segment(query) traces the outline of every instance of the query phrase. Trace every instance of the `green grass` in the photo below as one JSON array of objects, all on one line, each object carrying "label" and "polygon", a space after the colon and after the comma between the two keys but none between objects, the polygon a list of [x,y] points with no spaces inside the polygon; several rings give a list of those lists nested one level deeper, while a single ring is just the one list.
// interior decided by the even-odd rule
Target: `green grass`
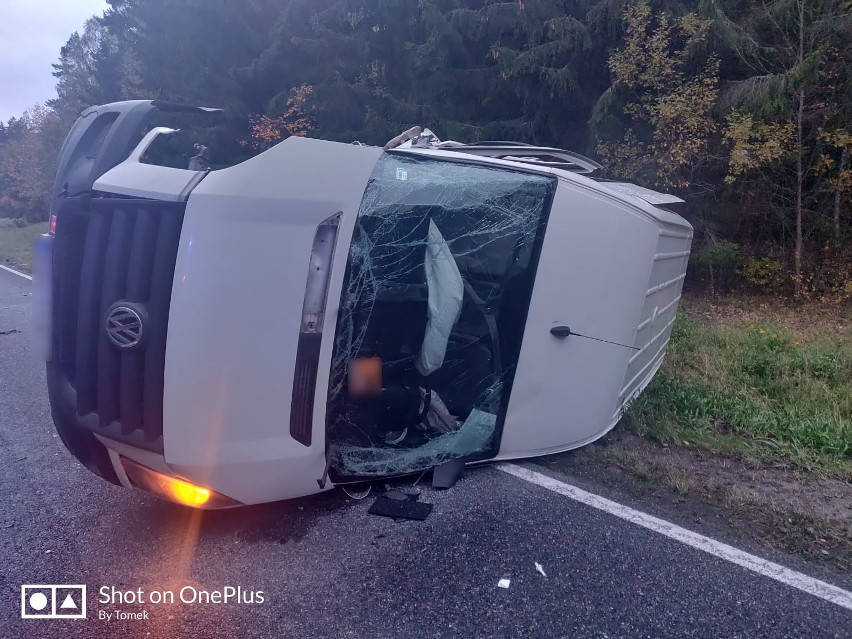
[{"label": "green grass", "polygon": [[629,408],[626,421],[630,429],[668,444],[695,446],[757,462],[810,470],[845,479],[852,479],[852,331],[819,331],[819,320],[815,314],[814,329],[797,336],[782,325],[757,322],[722,322],[690,313],[688,308],[677,320],[664,366],[650,387]]},{"label": "green grass", "polygon": [[29,273],[32,271],[32,249],[35,238],[47,231],[47,222],[32,224],[21,227],[17,226],[11,219],[0,219],[0,263],[16,268]]}]

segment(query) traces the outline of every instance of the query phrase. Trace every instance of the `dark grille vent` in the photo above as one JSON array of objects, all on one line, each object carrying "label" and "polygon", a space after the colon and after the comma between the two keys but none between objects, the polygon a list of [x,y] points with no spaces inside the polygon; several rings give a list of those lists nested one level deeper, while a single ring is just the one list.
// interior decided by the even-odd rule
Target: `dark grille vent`
[{"label": "dark grille vent", "polygon": [[[92,200],[69,200],[59,213],[54,248],[54,364],[62,380],[60,397],[64,414],[74,414],[79,425],[93,432],[146,449],[162,452],[164,368],[167,325],[176,258],[185,204],[125,199],[96,199]],[[104,328],[106,311],[118,300],[146,309],[145,342],[135,349],[119,350],[108,341]]]}]

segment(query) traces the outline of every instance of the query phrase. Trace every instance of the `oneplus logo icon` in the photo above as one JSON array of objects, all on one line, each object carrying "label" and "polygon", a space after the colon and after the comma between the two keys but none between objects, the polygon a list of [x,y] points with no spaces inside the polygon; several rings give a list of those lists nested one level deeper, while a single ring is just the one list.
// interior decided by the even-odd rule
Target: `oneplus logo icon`
[{"label": "oneplus logo icon", "polygon": [[25,619],[32,618],[59,619],[81,619],[86,617],[86,585],[45,585],[21,585],[21,617]]}]

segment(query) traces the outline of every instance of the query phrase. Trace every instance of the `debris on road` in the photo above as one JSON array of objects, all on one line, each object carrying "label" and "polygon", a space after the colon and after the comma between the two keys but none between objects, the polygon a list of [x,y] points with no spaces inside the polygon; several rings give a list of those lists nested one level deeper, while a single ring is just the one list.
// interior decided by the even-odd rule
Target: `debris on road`
[{"label": "debris on road", "polygon": [[353,487],[341,486],[341,488],[346,495],[350,498],[356,500],[362,500],[366,498],[370,493],[372,489],[372,484],[367,484],[365,489],[360,491]]},{"label": "debris on road", "polygon": [[436,466],[433,471],[432,487],[438,489],[447,489],[453,486],[463,474],[465,466],[464,460],[460,458],[456,458],[445,462]]},{"label": "debris on road", "polygon": [[535,567],[536,571],[542,575],[542,576],[547,577],[547,576],[543,568],[542,564],[538,563],[539,562],[534,562]]},{"label": "debris on road", "polygon": [[382,495],[377,498],[368,511],[369,514],[390,517],[396,519],[408,519],[421,521],[426,519],[432,511],[433,504],[421,502],[406,498],[405,500],[401,501]]},{"label": "debris on road", "polygon": [[498,582],[498,587],[502,588],[507,589],[510,587],[510,579],[507,577],[502,577]]}]

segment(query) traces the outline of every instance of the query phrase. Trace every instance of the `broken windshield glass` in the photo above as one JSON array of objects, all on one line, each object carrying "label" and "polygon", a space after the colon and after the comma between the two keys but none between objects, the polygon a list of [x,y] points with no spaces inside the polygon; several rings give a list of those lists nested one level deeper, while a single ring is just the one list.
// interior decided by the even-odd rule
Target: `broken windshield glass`
[{"label": "broken windshield glass", "polygon": [[351,478],[414,472],[454,458],[482,459],[495,455],[518,359],[541,241],[555,185],[548,176],[471,163],[439,160],[390,152],[381,158],[365,192],[352,238],[335,339],[328,400],[327,429],[331,470],[336,475]]}]

